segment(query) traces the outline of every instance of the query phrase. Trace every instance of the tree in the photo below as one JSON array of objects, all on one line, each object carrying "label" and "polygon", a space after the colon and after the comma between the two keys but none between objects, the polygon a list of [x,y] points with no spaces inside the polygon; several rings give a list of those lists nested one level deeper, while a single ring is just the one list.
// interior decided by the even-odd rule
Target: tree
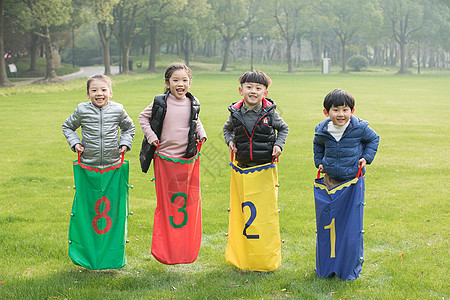
[{"label": "tree", "polygon": [[5,52],[4,47],[4,41],[3,34],[4,30],[3,25],[3,0],[0,0],[0,53],[2,57],[0,57],[0,87],[5,87],[12,86],[12,84],[8,79],[6,71],[6,65],[5,60],[3,56]]},{"label": "tree", "polygon": [[242,31],[242,30],[247,28],[254,22],[256,9],[260,3],[252,0],[209,0],[211,7],[214,12],[215,20],[214,28],[219,32],[222,37],[224,43],[223,60],[220,72],[225,72],[226,70],[229,58],[231,45],[232,41],[238,38]]},{"label": "tree", "polygon": [[200,35],[200,29],[205,22],[205,18],[210,7],[206,0],[188,0],[186,5],[182,11],[177,15],[176,20],[174,20],[179,28],[181,28],[182,34],[182,48],[184,55],[185,64],[189,66],[190,52],[192,39]]},{"label": "tree", "polygon": [[280,33],[286,43],[286,58],[288,66],[288,71],[290,74],[293,70],[292,65],[292,56],[291,54],[292,46],[296,40],[300,38],[308,29],[308,20],[307,15],[311,15],[311,7],[307,5],[307,1],[291,0],[274,0],[274,17],[279,28]]},{"label": "tree", "polygon": [[25,4],[18,17],[18,18],[25,28],[30,28],[34,34],[42,38],[46,60],[46,72],[44,82],[50,82],[59,81],[53,63],[52,41],[50,28],[53,26],[60,26],[66,24],[70,21],[71,7],[71,0],[54,0],[50,1],[42,0],[20,0]]},{"label": "tree", "polygon": [[[147,4],[147,8],[145,18],[143,19],[142,28],[149,29],[150,49],[149,59],[148,72],[156,72],[156,56],[159,51],[158,34],[158,30],[163,23],[167,27],[175,25],[172,22],[166,23],[164,21],[171,16],[175,15],[185,7],[187,0],[152,0]],[[167,28],[166,32],[170,31],[170,28]],[[181,27],[176,27],[177,31]]]},{"label": "tree", "polygon": [[425,9],[423,2],[414,0],[379,0],[378,2],[384,13],[385,25],[386,26],[390,27],[392,35],[391,38],[399,45],[400,51],[400,67],[399,74],[403,74],[408,73],[406,69],[406,46],[410,41],[411,35],[420,30],[424,25],[424,15]]},{"label": "tree", "polygon": [[320,7],[319,10],[327,19],[330,27],[337,36],[339,40],[341,48],[341,71],[346,73],[346,66],[347,56],[346,52],[347,48],[357,33],[358,33],[362,30],[364,26],[370,26],[372,18],[373,8],[369,1],[363,0],[334,0],[332,1],[323,1],[319,2]]},{"label": "tree", "polygon": [[119,0],[92,0],[90,4],[93,9],[94,13],[94,18],[97,22],[97,27],[100,39],[102,46],[103,57],[103,61],[105,68],[104,75],[111,75],[111,70],[110,47],[110,43],[112,39],[114,32],[114,18],[112,14],[113,9],[119,2]]},{"label": "tree", "polygon": [[140,18],[144,17],[147,8],[150,4],[150,0],[120,0],[118,4],[114,7],[113,12],[115,29],[114,30],[114,34],[119,44],[121,52],[121,66],[122,68],[121,73],[125,74],[129,73],[128,61],[130,50],[134,37],[141,32],[144,28],[137,28],[137,25]]}]

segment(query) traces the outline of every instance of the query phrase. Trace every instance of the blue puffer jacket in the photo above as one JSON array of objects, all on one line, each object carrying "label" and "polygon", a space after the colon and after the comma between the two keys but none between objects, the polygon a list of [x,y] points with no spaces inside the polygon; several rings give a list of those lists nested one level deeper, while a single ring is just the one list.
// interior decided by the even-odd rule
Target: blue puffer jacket
[{"label": "blue puffer jacket", "polygon": [[355,177],[359,167],[359,159],[364,157],[369,165],[373,160],[377,151],[379,141],[379,137],[377,133],[369,127],[369,123],[354,116],[351,116],[351,121],[339,142],[328,132],[327,127],[331,119],[327,119],[318,124],[315,129],[315,135],[313,144],[314,154],[314,159],[316,167],[322,164],[327,175],[338,181],[345,181]]}]

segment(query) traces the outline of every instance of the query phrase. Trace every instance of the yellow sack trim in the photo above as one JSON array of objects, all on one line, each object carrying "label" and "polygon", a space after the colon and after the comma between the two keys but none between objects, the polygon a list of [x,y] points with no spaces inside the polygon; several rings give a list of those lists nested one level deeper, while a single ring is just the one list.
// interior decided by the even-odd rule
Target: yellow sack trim
[{"label": "yellow sack trim", "polygon": [[347,181],[339,185],[338,185],[330,190],[323,184],[320,184],[316,182],[315,181],[314,186],[321,189],[326,191],[329,195],[336,193],[338,191],[350,186],[351,185],[357,183],[358,179],[359,178],[354,178],[353,180]]}]

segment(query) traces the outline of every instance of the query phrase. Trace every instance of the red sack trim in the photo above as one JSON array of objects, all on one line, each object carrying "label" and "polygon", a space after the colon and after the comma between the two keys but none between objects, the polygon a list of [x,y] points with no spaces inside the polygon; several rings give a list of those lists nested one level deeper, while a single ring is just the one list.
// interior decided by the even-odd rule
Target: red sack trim
[{"label": "red sack trim", "polygon": [[122,153],[120,162],[107,167],[102,168],[86,164],[82,163],[80,159],[80,154],[78,154],[78,160],[73,162],[74,165],[79,165],[80,167],[89,171],[94,171],[94,172],[102,174],[109,171],[114,170],[121,167],[121,166],[124,161],[124,153]]}]

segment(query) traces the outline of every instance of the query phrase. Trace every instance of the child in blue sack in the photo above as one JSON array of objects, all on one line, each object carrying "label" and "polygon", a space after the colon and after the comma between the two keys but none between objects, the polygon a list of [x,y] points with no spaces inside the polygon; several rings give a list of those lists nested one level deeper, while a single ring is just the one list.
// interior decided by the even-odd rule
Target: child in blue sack
[{"label": "child in blue sack", "polygon": [[355,103],[353,96],[349,93],[341,89],[335,89],[325,96],[324,103],[324,107],[323,112],[328,118],[317,125],[315,129],[315,135],[313,143],[314,157],[315,166],[319,169],[321,173],[325,173],[324,180],[324,184],[330,189],[347,180],[355,178],[360,165],[363,169],[367,164],[371,164],[376,154],[379,142],[379,137],[377,133],[368,126],[368,122],[353,116]]}]

